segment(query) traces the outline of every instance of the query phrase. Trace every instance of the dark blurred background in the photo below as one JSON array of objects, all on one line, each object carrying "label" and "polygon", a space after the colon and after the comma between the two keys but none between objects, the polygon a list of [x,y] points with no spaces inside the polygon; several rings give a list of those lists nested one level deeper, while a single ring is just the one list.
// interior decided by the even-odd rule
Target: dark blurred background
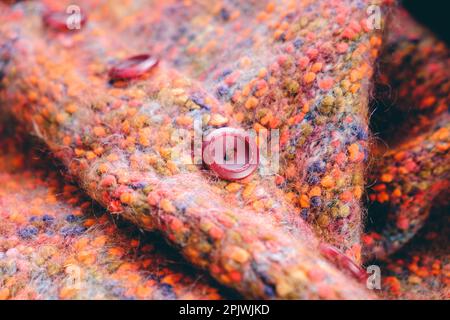
[{"label": "dark blurred background", "polygon": [[420,22],[425,25],[450,46],[450,1],[446,0],[403,0],[402,3],[405,8]]}]

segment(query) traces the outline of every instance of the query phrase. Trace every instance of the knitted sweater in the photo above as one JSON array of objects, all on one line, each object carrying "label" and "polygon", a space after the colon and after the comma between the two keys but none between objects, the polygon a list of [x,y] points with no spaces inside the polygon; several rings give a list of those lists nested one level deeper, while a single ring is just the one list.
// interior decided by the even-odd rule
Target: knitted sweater
[{"label": "knitted sweater", "polygon": [[[436,195],[447,188],[448,171],[446,118],[422,134],[386,153],[372,171],[373,180],[380,176],[384,184],[377,184],[370,199],[389,204],[388,225],[382,232],[371,232],[361,240],[365,164],[369,158],[368,105],[371,90],[370,81],[382,41],[380,31],[368,27],[366,9],[369,1],[253,1],[237,4],[233,0],[220,3],[167,1],[161,2],[79,1],[89,20],[77,33],[52,30],[52,24],[43,18],[44,4],[26,3],[4,8],[0,17],[7,22],[0,27],[1,104],[14,115],[24,130],[33,133],[43,142],[88,195],[113,214],[123,217],[143,230],[156,230],[191,263],[208,271],[217,281],[249,298],[358,298],[365,299],[374,297],[341,263],[322,250],[324,244],[335,246],[356,263],[361,263],[361,244],[367,257],[383,257],[411,238]],[[225,126],[264,133],[279,132],[279,144],[269,143],[272,153],[279,152],[279,171],[268,175],[261,169],[242,180],[230,182],[200,164],[191,164],[178,152],[176,135],[180,130],[205,135]],[[110,70],[120,60],[148,50],[160,62],[142,77],[128,81],[112,79]],[[440,174],[425,181],[423,175],[405,165],[408,170],[399,170],[395,161],[404,161],[398,154],[413,157],[414,165],[428,172],[436,163]],[[37,241],[40,229],[25,227],[27,243]],[[47,9],[64,10],[66,4],[44,1]],[[218,294],[205,283],[199,287],[214,298]],[[429,97],[425,87],[419,94]],[[399,232],[408,234],[400,238],[394,235]],[[419,198],[424,206],[416,205]]]}]

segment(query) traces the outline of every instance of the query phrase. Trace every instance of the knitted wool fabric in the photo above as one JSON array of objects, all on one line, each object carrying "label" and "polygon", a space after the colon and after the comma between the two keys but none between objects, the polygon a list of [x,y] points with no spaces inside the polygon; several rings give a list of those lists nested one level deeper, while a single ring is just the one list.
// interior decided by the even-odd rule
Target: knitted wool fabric
[{"label": "knitted wool fabric", "polygon": [[[389,31],[379,68],[380,72],[377,83],[377,101],[373,124],[374,129],[389,147],[375,145],[372,151],[376,160],[369,178],[369,214],[368,223],[369,233],[362,238],[367,258],[387,258],[380,266],[384,273],[382,289],[387,299],[448,299],[450,292],[450,262],[448,228],[449,140],[449,115],[448,111],[450,82],[449,65],[450,52],[446,46],[413,20],[403,11],[397,10],[391,14],[397,18],[392,19],[387,27]],[[412,241],[393,256],[387,257],[406,244],[414,236]]]},{"label": "knitted wool fabric", "polygon": [[16,132],[14,139],[1,130],[2,138],[0,145],[0,178],[2,182],[0,189],[1,218],[0,235],[0,299],[215,299],[220,298],[219,292],[205,281],[207,277],[191,270],[185,263],[179,263],[179,258],[160,241],[154,237],[143,239],[134,227],[126,226],[119,227],[101,210],[79,192],[75,186],[63,182],[54,167],[47,165],[45,157],[35,149],[29,150],[30,143],[26,141],[22,142]]},{"label": "knitted wool fabric", "polygon": [[[450,256],[448,250],[449,245],[448,232],[449,220],[448,214],[449,206],[442,206],[437,202],[438,206],[433,211],[424,228],[419,231],[416,237],[399,252],[385,261],[380,266],[384,274],[382,284],[383,293],[387,299],[450,299]],[[441,199],[448,203],[448,199]]]}]

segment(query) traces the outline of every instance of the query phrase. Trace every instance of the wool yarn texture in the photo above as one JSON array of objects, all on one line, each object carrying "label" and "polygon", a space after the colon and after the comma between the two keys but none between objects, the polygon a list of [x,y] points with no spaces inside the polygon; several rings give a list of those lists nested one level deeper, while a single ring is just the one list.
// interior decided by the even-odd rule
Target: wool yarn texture
[{"label": "wool yarn texture", "polygon": [[207,277],[187,267],[186,263],[178,262],[177,255],[171,251],[157,238],[144,239],[135,227],[112,220],[108,214],[95,205],[72,184],[65,182],[58,172],[58,167],[48,165],[47,157],[35,147],[29,147],[34,142],[14,132],[13,138],[10,124],[2,123],[1,161],[0,176],[3,182],[0,188],[1,215],[2,221],[0,243],[0,298],[6,299],[221,299],[219,291],[208,283]]}]

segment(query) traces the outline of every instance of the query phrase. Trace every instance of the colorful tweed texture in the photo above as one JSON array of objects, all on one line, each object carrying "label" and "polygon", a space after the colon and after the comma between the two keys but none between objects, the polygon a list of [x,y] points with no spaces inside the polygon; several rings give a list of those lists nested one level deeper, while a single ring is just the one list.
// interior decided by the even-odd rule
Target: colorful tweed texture
[{"label": "colorful tweed texture", "polygon": [[[2,226],[0,230],[0,297],[42,299],[127,299],[215,299],[233,297],[265,299],[322,299],[443,298],[448,284],[446,248],[424,254],[411,243],[428,243],[426,231],[419,231],[428,220],[432,207],[437,219],[445,215],[449,184],[450,119],[448,112],[450,81],[448,48],[399,9],[394,1],[347,0],[343,1],[280,0],[274,1],[82,1],[76,1],[86,18],[78,30],[57,29],[54,12],[64,12],[72,2],[46,1],[0,4],[0,102],[4,118],[12,116],[18,124],[4,128],[2,176],[7,183],[0,188]],[[254,132],[259,152],[277,156],[275,170],[268,173],[263,166],[245,178],[233,182],[179,150],[181,132],[188,132],[187,139],[230,128]],[[150,69],[131,80],[113,76],[128,57],[143,57],[144,52],[154,58]],[[375,263],[388,270],[381,292],[366,288],[364,266]],[[404,266],[411,262],[430,266],[431,272],[405,276]],[[379,10],[380,20],[370,24],[369,7]],[[19,145],[22,140],[43,143],[39,148]],[[75,269],[82,286],[71,287]]]},{"label": "colorful tweed texture", "polygon": [[3,182],[0,188],[1,218],[0,239],[0,299],[11,299],[221,299],[219,291],[211,285],[208,277],[193,270],[160,240],[154,236],[143,238],[136,228],[111,217],[84,195],[72,184],[64,182],[58,173],[61,168],[47,164],[52,163],[36,142],[22,137],[15,130],[14,139],[11,135],[11,125],[3,124],[0,160],[0,177]]}]

